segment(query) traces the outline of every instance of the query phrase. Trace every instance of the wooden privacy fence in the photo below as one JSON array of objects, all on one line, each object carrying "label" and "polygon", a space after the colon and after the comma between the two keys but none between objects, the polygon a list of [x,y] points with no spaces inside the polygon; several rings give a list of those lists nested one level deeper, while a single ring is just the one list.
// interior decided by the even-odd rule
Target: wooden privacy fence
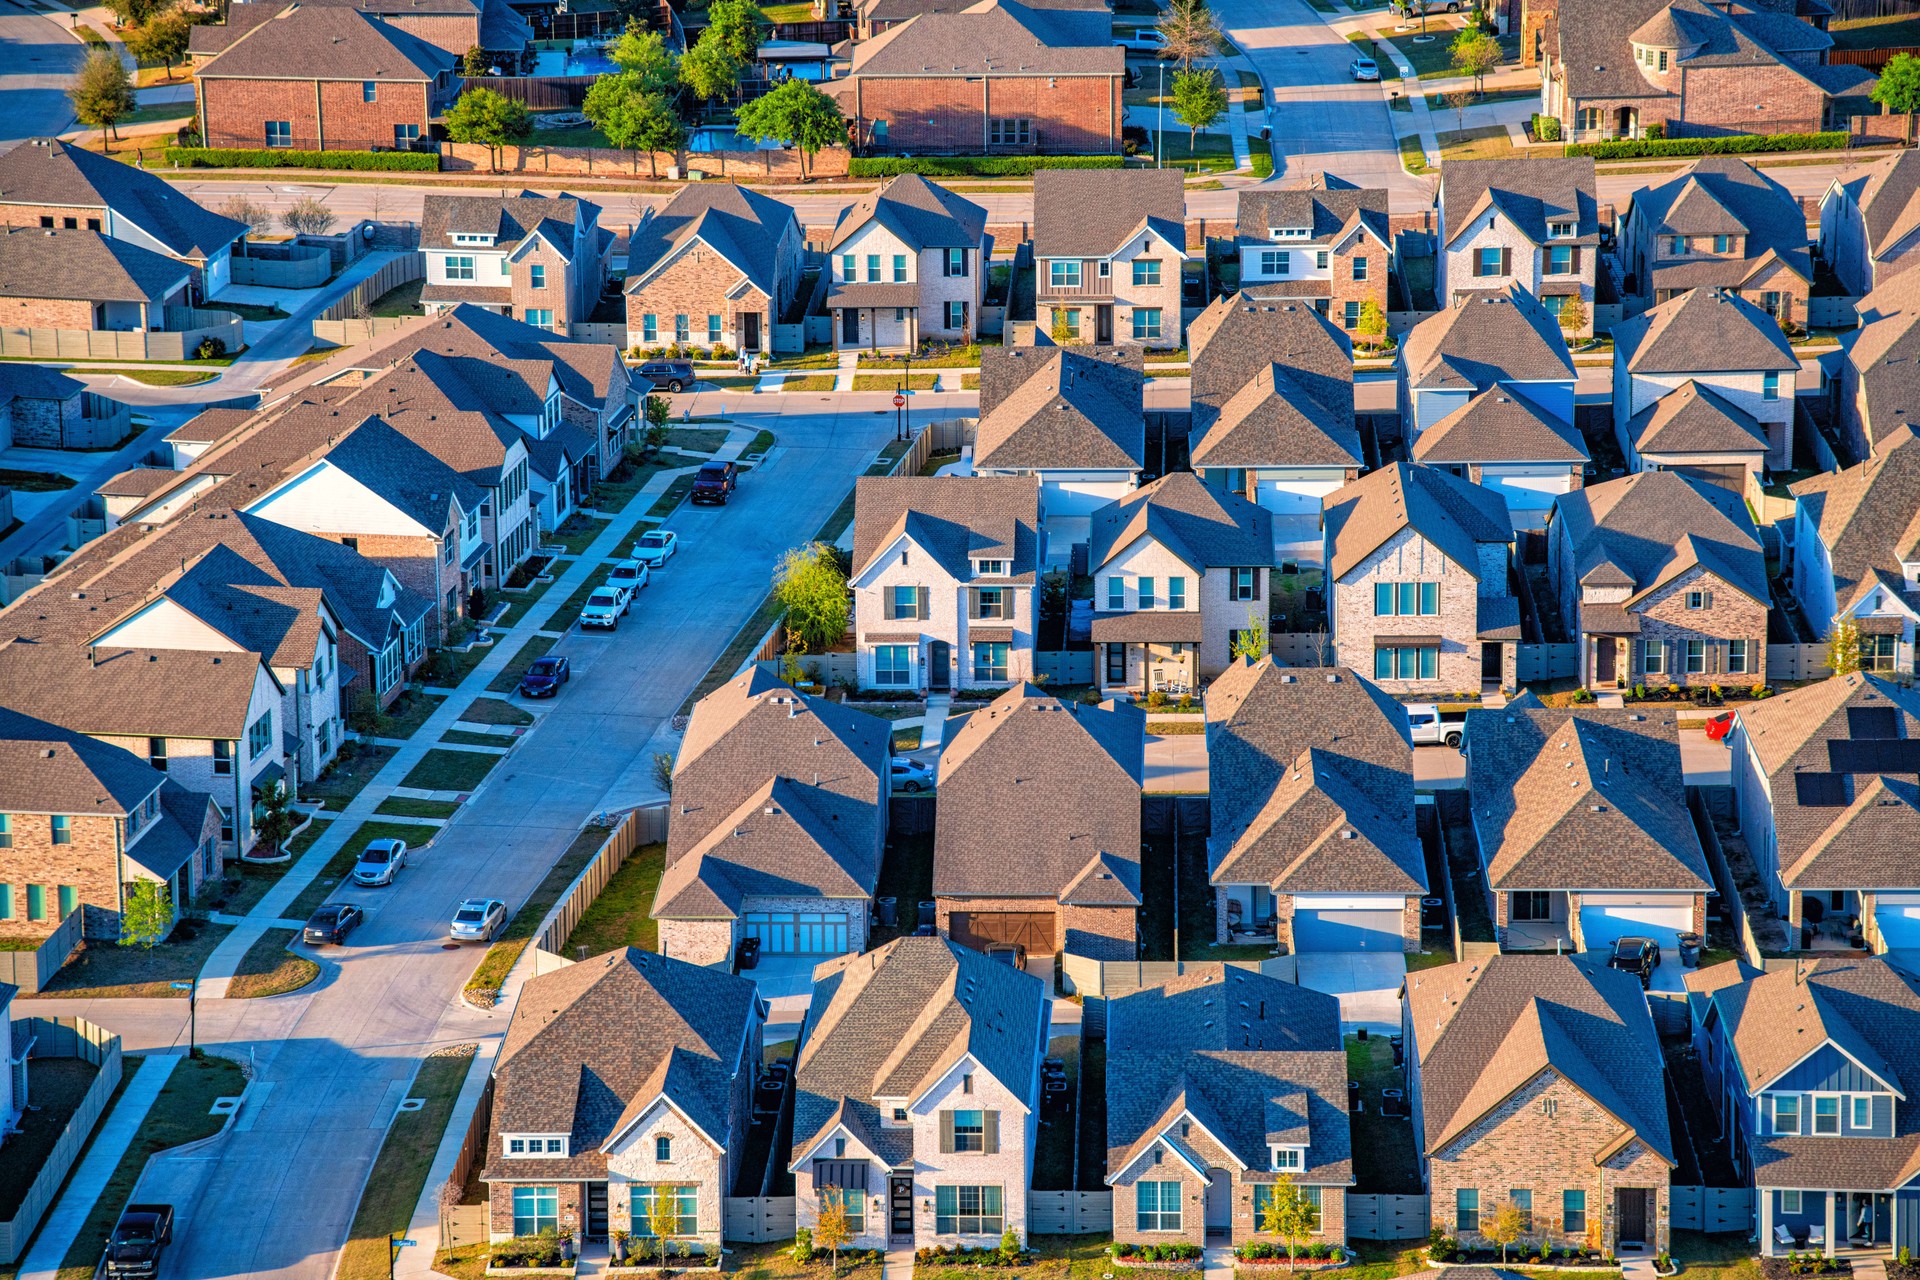
[{"label": "wooden privacy fence", "polygon": [[1825,664],[1826,646],[1823,642],[1807,644],[1768,644],[1766,648],[1766,664],[1765,673],[1769,681],[1778,680],[1801,680],[1822,679],[1831,673]]},{"label": "wooden privacy fence", "polygon": [[248,244],[244,254],[236,253],[230,258],[234,284],[294,289],[318,287],[330,278],[333,269],[331,252],[326,246],[297,244]]},{"label": "wooden privacy fence", "polygon": [[570,933],[632,851],[642,845],[666,840],[668,807],[663,803],[629,811],[552,910],[536,939],[533,961],[535,976],[573,963],[561,954]]},{"label": "wooden privacy fence", "polygon": [[1752,1229],[1756,1196],[1751,1188],[1729,1188],[1673,1185],[1670,1189],[1670,1224],[1673,1229],[1713,1233],[1743,1232]]},{"label": "wooden privacy fence", "polygon": [[31,1044],[28,1058],[78,1058],[97,1065],[99,1071],[40,1168],[11,1221],[0,1222],[0,1266],[18,1261],[104,1110],[122,1075],[122,1051],[120,1037],[82,1019],[26,1017],[12,1023],[13,1045]]},{"label": "wooden privacy fence", "polygon": [[228,352],[237,351],[244,343],[241,317],[228,311],[166,306],[161,328],[146,330],[79,330],[10,326],[0,328],[0,357],[67,360],[105,359],[183,361],[189,359],[205,338],[214,338],[224,343]]},{"label": "wooden privacy fence", "polygon": [[487,88],[510,99],[524,103],[533,110],[580,110],[587,94],[598,77],[593,75],[574,76],[512,77],[467,77],[464,82],[466,88]]},{"label": "wooden privacy fence", "polygon": [[[1074,992],[1084,997],[1117,998],[1141,989],[1158,985],[1182,975],[1193,962],[1099,961],[1064,953],[1061,958],[1064,972]],[[1252,970],[1288,982],[1296,982],[1296,956],[1287,955],[1254,960],[1235,960],[1224,962],[1229,966]]]},{"label": "wooden privacy fence", "polygon": [[[676,166],[683,178],[696,171],[708,177],[790,181],[801,180],[801,152],[779,148],[747,151],[685,152],[654,152],[650,157],[636,151],[606,148],[528,145],[503,147],[496,157],[484,144],[445,143],[440,153],[443,171],[559,174],[568,175],[666,176]],[[846,177],[850,154],[843,148],[830,148],[817,153],[808,164],[807,176],[825,178]]]},{"label": "wooden privacy fence", "polygon": [[0,981],[17,987],[22,996],[32,996],[41,991],[57,972],[80,943],[84,911],[74,911],[33,951],[0,950]]},{"label": "wooden privacy fence", "polygon": [[795,1197],[727,1197],[724,1202],[723,1237],[726,1241],[757,1243],[790,1241],[795,1233],[797,1217],[797,1202]]},{"label": "wooden privacy fence", "polygon": [[1028,1232],[1032,1234],[1103,1234],[1111,1231],[1113,1226],[1113,1196],[1111,1191],[1051,1191],[1029,1190],[1028,1195]]},{"label": "wooden privacy fence", "polygon": [[456,1160],[455,1165],[441,1191],[439,1211],[440,1227],[439,1248],[446,1249],[487,1242],[490,1232],[490,1206],[486,1203],[474,1205],[460,1204],[466,1184],[475,1164],[483,1159],[493,1102],[493,1082],[490,1077],[483,1087]]},{"label": "wooden privacy fence", "polygon": [[403,284],[425,278],[425,254],[415,251],[403,255],[382,266],[371,276],[356,285],[316,317],[316,337],[318,323],[356,318],[378,298]]},{"label": "wooden privacy fence", "polygon": [[1358,1194],[1350,1192],[1345,1198],[1346,1228],[1348,1237],[1372,1240],[1404,1240],[1427,1237],[1431,1227],[1429,1197],[1420,1195]]}]

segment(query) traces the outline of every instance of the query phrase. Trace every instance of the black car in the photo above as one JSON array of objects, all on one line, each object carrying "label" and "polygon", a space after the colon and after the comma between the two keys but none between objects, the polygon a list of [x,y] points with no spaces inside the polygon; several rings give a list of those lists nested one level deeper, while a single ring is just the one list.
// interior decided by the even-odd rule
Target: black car
[{"label": "black car", "polygon": [[703,503],[724,504],[728,501],[736,486],[738,470],[736,464],[730,461],[711,461],[702,465],[696,475],[689,499],[696,504]]},{"label": "black car", "polygon": [[527,698],[539,698],[556,696],[559,687],[570,680],[570,663],[567,657],[556,655],[538,657],[532,662],[519,685],[519,692]]},{"label": "black car", "polygon": [[683,360],[656,360],[644,362],[637,372],[656,387],[675,393],[684,392],[693,386],[695,375],[691,362]]},{"label": "black car", "polygon": [[347,903],[328,903],[315,911],[304,926],[303,938],[306,943],[314,945],[340,944],[363,919],[363,912],[357,906]]},{"label": "black car", "polygon": [[1650,987],[1653,972],[1661,964],[1661,952],[1657,942],[1649,938],[1628,936],[1617,940],[1608,961],[1608,967],[1637,975],[1644,989]]}]

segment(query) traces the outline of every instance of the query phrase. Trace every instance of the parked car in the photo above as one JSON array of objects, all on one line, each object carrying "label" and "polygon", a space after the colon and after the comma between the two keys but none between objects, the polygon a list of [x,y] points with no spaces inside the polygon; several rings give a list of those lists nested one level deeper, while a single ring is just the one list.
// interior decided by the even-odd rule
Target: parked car
[{"label": "parked car", "polygon": [[691,388],[695,379],[695,373],[690,360],[655,360],[645,362],[637,369],[638,374],[652,383],[657,390],[661,388],[674,393],[683,392]]},{"label": "parked car", "polygon": [[1406,708],[1412,742],[1416,745],[1430,745],[1443,744],[1449,747],[1459,747],[1463,740],[1466,718],[1465,710],[1443,710],[1435,704],[1409,704]]},{"label": "parked car", "polygon": [[519,684],[519,693],[529,698],[554,697],[560,686],[570,681],[570,663],[567,657],[558,655],[548,655],[534,659]]},{"label": "parked car", "polygon": [[630,597],[615,587],[604,585],[593,590],[579,617],[580,626],[587,627],[616,628],[619,618],[627,613],[630,607]]},{"label": "parked car", "polygon": [[398,870],[405,867],[408,847],[405,841],[394,839],[381,839],[370,842],[362,852],[351,874],[355,883],[368,886],[382,886],[391,885]]},{"label": "parked car", "polygon": [[1163,33],[1151,27],[1141,27],[1129,34],[1116,36],[1113,41],[1115,46],[1133,52],[1163,55],[1166,48],[1166,39]]},{"label": "parked car", "polygon": [[105,1275],[112,1277],[152,1277],[158,1274],[160,1256],[171,1240],[173,1205],[163,1203],[130,1203],[123,1210],[110,1235],[105,1250]]},{"label": "parked car", "polygon": [[506,906],[501,900],[472,898],[461,902],[454,914],[449,930],[449,938],[454,941],[492,941],[506,925]]},{"label": "parked car", "polygon": [[350,903],[328,903],[317,909],[303,927],[303,940],[310,945],[337,945],[344,942],[345,938],[364,919],[361,909]]},{"label": "parked car", "polygon": [[1379,81],[1381,77],[1379,65],[1373,58],[1363,55],[1357,55],[1350,65],[1350,75],[1355,81],[1366,82]]},{"label": "parked car", "polygon": [[651,568],[660,568],[677,552],[677,534],[669,530],[657,529],[643,533],[633,549],[633,557]]},{"label": "parked car", "polygon": [[895,758],[890,761],[890,771],[892,788],[910,793],[916,793],[934,788],[934,776],[930,767],[914,760],[903,758]]},{"label": "parked car", "polygon": [[1023,943],[992,943],[986,949],[985,955],[1015,969],[1023,969],[1026,961],[1026,949]]},{"label": "parked car", "polygon": [[726,504],[737,486],[738,467],[733,461],[709,461],[701,466],[696,475],[689,499],[694,503]]},{"label": "parked car", "polygon": [[609,573],[607,584],[623,591],[629,599],[640,589],[648,585],[650,578],[650,568],[646,563],[636,559],[629,559],[616,563]]},{"label": "parked car", "polygon": [[1657,942],[1650,938],[1629,936],[1618,939],[1608,960],[1608,967],[1637,975],[1644,989],[1650,987],[1653,973],[1661,964],[1661,951]]},{"label": "parked car", "polygon": [[1731,710],[1709,718],[1705,725],[1705,731],[1708,738],[1713,741],[1723,741],[1728,737],[1737,717]]}]

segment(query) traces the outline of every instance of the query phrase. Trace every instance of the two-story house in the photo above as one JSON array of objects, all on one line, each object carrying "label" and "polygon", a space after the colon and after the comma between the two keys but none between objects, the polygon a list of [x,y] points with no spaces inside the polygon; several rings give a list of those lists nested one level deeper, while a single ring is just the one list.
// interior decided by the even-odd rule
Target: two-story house
[{"label": "two-story house", "polygon": [[1087,568],[1095,583],[1091,637],[1096,649],[1095,688],[1107,693],[1196,690],[1227,667],[1240,631],[1266,628],[1273,542],[1270,512],[1238,495],[1210,489],[1191,472],[1173,472],[1093,512]]},{"label": "two-story house", "polygon": [[1887,676],[1916,671],[1916,629],[1920,623],[1920,534],[1915,512],[1920,510],[1920,429],[1902,423],[1877,443],[1874,455],[1856,465],[1799,480],[1789,488],[1796,501],[1791,530],[1792,591],[1809,622],[1824,635],[1841,618],[1851,619],[1859,637],[1861,669]]},{"label": "two-story house", "polygon": [[1343,1246],[1346,1236],[1345,1196],[1355,1180],[1338,1001],[1334,997],[1248,969],[1203,962],[1164,983],[1109,1001],[1107,1032],[1106,1183],[1113,1188],[1115,1242],[1147,1245],[1184,1240],[1203,1246],[1223,1232],[1233,1242],[1287,1243],[1261,1230],[1269,1200],[1284,1179],[1313,1211],[1309,1240]]},{"label": "two-story house", "polygon": [[1034,174],[1034,224],[1032,237],[1037,273],[1037,315],[1040,328],[1067,341],[1098,344],[1120,343],[1150,348],[1175,348],[1183,342],[1181,273],[1187,260],[1184,189],[1177,170],[1093,170],[1043,169]]},{"label": "two-story house", "polygon": [[1505,950],[1596,951],[1627,935],[1653,938],[1665,957],[1677,960],[1679,934],[1705,935],[1705,901],[1712,879],[1687,808],[1676,720],[1670,712],[1543,707],[1529,694],[1501,709],[1468,711],[1466,742],[1471,813],[1498,938]]},{"label": "two-story house", "polygon": [[1444,167],[1437,195],[1437,294],[1451,307],[1478,293],[1505,293],[1515,284],[1530,292],[1557,321],[1568,298],[1578,298],[1585,312],[1584,322],[1568,331],[1582,337],[1592,333],[1600,236],[1594,162],[1587,156],[1528,160],[1455,161]]},{"label": "two-story house", "polygon": [[[378,21],[433,46],[458,59],[478,47],[487,60],[490,75],[519,73],[519,60],[534,32],[526,19],[539,12],[540,4],[505,0],[301,0],[306,4],[329,4],[359,10]],[[194,24],[188,52],[196,62],[218,54],[262,24],[279,19],[286,6],[277,2],[224,11],[219,21]]]},{"label": "two-story house", "polygon": [[1421,948],[1420,897],[1426,893],[1426,872],[1415,822],[1411,746],[1406,711],[1378,686],[1345,667],[1287,667],[1266,656],[1234,662],[1206,691],[1206,737],[1214,799],[1207,849],[1209,880],[1214,889],[1215,941],[1225,944],[1271,942],[1293,953],[1340,951],[1418,952]]},{"label": "two-story house", "polygon": [[1920,983],[1910,970],[1878,958],[1819,958],[1760,973],[1735,961],[1686,975],[1694,1009],[1693,1038],[1705,1086],[1736,1164],[1756,1190],[1755,1232],[1763,1258],[1797,1252],[1862,1257],[1905,1255],[1920,1245],[1920,1126],[1910,1098],[1920,1085],[1910,1050],[1920,1032]]},{"label": "two-story house", "polygon": [[1016,964],[1022,956],[1039,973],[1051,975],[1054,956],[1063,954],[1097,960],[1136,959],[1140,904],[1140,800],[1144,763],[1144,713],[1129,704],[1064,702],[1023,681],[985,707],[948,722],[939,764],[941,802],[936,815],[933,866],[936,924],[942,936],[982,951],[994,949]]},{"label": "two-story house", "polygon": [[605,289],[614,235],[598,226],[599,206],[575,196],[540,197],[526,191],[514,198],[430,193],[423,198],[420,241],[427,270],[420,300],[429,314],[437,314],[464,302],[518,318],[535,327],[565,334],[571,325],[589,320]]},{"label": "two-story house", "polygon": [[1900,272],[1857,303],[1858,327],[1842,333],[1835,401],[1835,425],[1853,458],[1864,458],[1878,451],[1880,441],[1907,423],[1912,396],[1920,386],[1920,372],[1916,372],[1916,359],[1920,357],[1920,276]]},{"label": "two-story house", "polygon": [[81,930],[87,939],[118,940],[127,893],[141,880],[162,883],[176,912],[192,901],[204,884],[218,876],[224,863],[219,846],[219,814],[207,793],[190,790],[130,751],[12,710],[0,709],[0,837],[0,939],[36,943],[75,911],[84,911]]},{"label": "two-story house", "polygon": [[557,1233],[602,1242],[614,1232],[629,1233],[640,1257],[657,1247],[654,1218],[663,1201],[673,1216],[671,1243],[704,1254],[718,1254],[723,1236],[725,1203],[743,1161],[754,1093],[762,1063],[766,1003],[747,979],[628,946],[532,977],[525,983],[493,1067],[493,1098],[479,1178],[487,1188],[491,1240]]},{"label": "two-story house", "polygon": [[1030,474],[986,477],[865,477],[856,481],[853,561],[854,622],[862,688],[928,691],[1001,686],[1034,676],[1041,546],[1040,482]]},{"label": "two-story house", "polygon": [[1394,462],[1342,488],[1325,499],[1329,635],[1338,663],[1369,674],[1392,693],[1433,692],[1480,688],[1484,683],[1517,688],[1517,647],[1521,634],[1518,604],[1510,585],[1513,526],[1502,494],[1435,468]]},{"label": "two-story house", "polygon": [[1920,203],[1920,161],[1901,148],[1842,179],[1836,178],[1822,196],[1819,213],[1819,256],[1829,265],[1846,293],[1860,298],[1920,261],[1913,251],[1920,246]]},{"label": "two-story house", "polygon": [[1621,237],[1621,259],[1629,275],[1628,291],[1658,304],[1693,289],[1715,289],[1740,296],[1757,305],[1777,326],[1805,326],[1813,273],[1806,218],[1796,197],[1781,184],[1734,156],[1706,156],[1695,161],[1686,171],[1658,185],[1635,191]]},{"label": "two-story house", "polygon": [[1357,328],[1364,303],[1373,302],[1383,315],[1388,308],[1387,286],[1392,260],[1392,235],[1388,219],[1388,191],[1361,187],[1324,172],[1300,190],[1242,190],[1237,197],[1235,248],[1238,254],[1240,288],[1258,290],[1263,296],[1301,299],[1349,333]]},{"label": "two-story house", "polygon": [[1544,1247],[1596,1248],[1616,1256],[1651,1256],[1670,1248],[1670,1176],[1676,1165],[1659,1037],[1637,977],[1605,967],[1603,957],[1497,955],[1408,974],[1402,1004],[1408,1096],[1433,1229],[1476,1248],[1494,1247],[1483,1232],[1508,1205],[1521,1217],[1523,1237]]},{"label": "two-story house", "polygon": [[792,205],[736,185],[700,183],[683,187],[663,208],[645,210],[630,235],[626,286],[627,346],[676,348],[726,346],[746,354],[773,351],[774,325],[784,322],[802,300],[797,297],[805,251],[804,236]]},{"label": "two-story house", "polygon": [[841,212],[828,247],[830,279],[826,308],[835,315],[834,344],[837,349],[916,350],[926,339],[962,343],[976,340],[994,238],[986,233],[986,209],[915,174],[902,174]]},{"label": "two-story house", "polygon": [[1028,1230],[1028,1196],[1042,1112],[1041,1064],[1047,1050],[1051,1008],[1047,983],[944,938],[902,937],[867,954],[843,956],[818,966],[795,1067],[791,1162],[798,1226],[813,1227],[824,1202],[844,1207],[854,1249],[959,1246],[997,1248],[1007,1232],[1025,1242]]},{"label": "two-story house", "polygon": [[1569,633],[1579,638],[1581,684],[1588,686],[1750,686],[1766,684],[1767,618],[1771,600],[1762,545],[1742,495],[1665,470],[1634,474],[1565,495],[1556,501],[1548,548],[1549,572]]},{"label": "two-story house", "polygon": [[697,702],[674,767],[665,867],[650,914],[659,922],[661,953],[696,964],[727,966],[742,939],[756,939],[766,955],[834,955],[865,950],[887,826],[890,742],[888,722],[825,699],[807,697],[756,666]]}]

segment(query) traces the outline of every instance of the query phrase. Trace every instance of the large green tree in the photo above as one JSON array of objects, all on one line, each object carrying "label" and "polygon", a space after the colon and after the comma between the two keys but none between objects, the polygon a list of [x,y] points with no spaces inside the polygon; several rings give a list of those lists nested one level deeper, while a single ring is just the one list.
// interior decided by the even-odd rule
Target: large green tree
[{"label": "large green tree", "polygon": [[88,55],[68,93],[77,118],[83,123],[102,130],[103,149],[110,150],[109,135],[117,121],[131,114],[136,105],[132,80],[121,59],[105,48],[96,48]]},{"label": "large green tree", "polygon": [[1194,149],[1198,129],[1211,127],[1226,110],[1227,102],[1224,88],[1212,68],[1200,69],[1187,68],[1176,72],[1172,88],[1173,113],[1176,121],[1190,129],[1190,154]]},{"label": "large green tree", "polygon": [[681,58],[679,64],[679,77],[682,84],[700,99],[709,100],[730,96],[738,85],[744,66],[727,48],[722,40],[702,39],[691,47]]},{"label": "large green tree", "polygon": [[659,92],[646,89],[637,73],[628,72],[599,78],[589,91],[583,107],[583,111],[615,148],[647,152],[651,176],[657,177],[657,152],[678,150],[685,139],[685,129],[671,103]]},{"label": "large green tree", "polygon": [[503,147],[526,141],[532,132],[531,114],[525,104],[483,87],[467,88],[446,115],[447,136],[454,142],[485,145],[488,149],[491,167],[497,172]]},{"label": "large green tree", "polygon": [[1497,40],[1489,33],[1474,24],[1462,29],[1450,45],[1451,69],[1456,75],[1473,77],[1476,92],[1482,88],[1485,75],[1501,62],[1502,53]]},{"label": "large green tree", "polygon": [[745,137],[793,146],[802,153],[802,180],[809,180],[812,159],[822,148],[844,144],[847,137],[847,124],[837,100],[805,80],[789,79],[771,92],[741,106],[736,113],[736,130]]},{"label": "large green tree", "polygon": [[774,579],[775,598],[785,611],[785,627],[791,639],[809,653],[822,653],[843,637],[852,614],[846,574],[832,545],[817,542],[786,551],[776,569]]},{"label": "large green tree", "polygon": [[631,19],[624,32],[608,49],[608,57],[625,73],[637,77],[642,91],[666,96],[672,95],[678,86],[678,62],[676,56],[667,46],[662,33],[647,29],[644,23]]},{"label": "large green tree", "polygon": [[174,11],[160,14],[125,36],[127,47],[136,58],[145,63],[162,62],[168,79],[172,79],[172,66],[187,55],[192,24],[186,15]]},{"label": "large green tree", "polygon": [[1885,65],[1870,94],[1871,100],[1893,113],[1906,114],[1920,112],[1920,59],[1911,54],[1901,53],[1890,59]]},{"label": "large green tree", "polygon": [[733,57],[744,64],[750,64],[755,59],[770,24],[766,16],[752,0],[713,0],[708,9],[709,28],[701,40],[719,39]]}]

